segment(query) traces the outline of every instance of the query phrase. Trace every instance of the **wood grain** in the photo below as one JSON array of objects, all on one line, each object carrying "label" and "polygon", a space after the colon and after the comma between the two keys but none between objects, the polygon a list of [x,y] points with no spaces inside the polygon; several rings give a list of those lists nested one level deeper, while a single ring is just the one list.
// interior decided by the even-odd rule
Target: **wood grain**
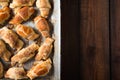
[{"label": "wood grain", "polygon": [[110,0],[111,5],[110,6],[110,17],[111,17],[110,21],[111,27],[111,32],[110,30],[111,34],[111,58],[112,56],[111,61],[111,68],[112,80],[120,80],[120,0]]},{"label": "wood grain", "polygon": [[79,54],[80,56],[80,46],[79,48],[80,44],[79,46],[80,39],[79,32],[80,28],[79,23],[79,3],[78,1],[80,0],[61,0],[61,4],[62,6],[61,5],[62,20],[61,18],[62,22],[62,38],[61,36],[62,40],[61,38],[62,42],[62,57],[61,55],[62,59],[61,74],[61,80],[80,80],[79,78],[80,74],[79,76],[80,67],[79,58],[80,60],[79,56],[80,58]]},{"label": "wood grain", "polygon": [[[109,0],[80,0],[80,32],[80,36],[78,36],[80,39],[80,67],[80,72],[81,80],[110,80],[110,76],[109,61]],[[115,78],[114,80],[116,80]]]}]

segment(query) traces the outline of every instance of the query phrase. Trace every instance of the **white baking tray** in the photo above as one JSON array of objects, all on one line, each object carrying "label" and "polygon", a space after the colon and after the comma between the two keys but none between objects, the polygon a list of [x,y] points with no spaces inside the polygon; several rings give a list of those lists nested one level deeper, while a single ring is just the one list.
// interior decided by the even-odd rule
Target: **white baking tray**
[{"label": "white baking tray", "polygon": [[[53,62],[53,66],[49,74],[44,77],[40,77],[33,80],[60,80],[60,76],[61,72],[60,67],[61,69],[61,16],[60,9],[61,11],[60,4],[60,0],[50,0],[53,5],[51,6],[53,6],[53,10],[49,20],[49,22],[51,22],[53,26],[53,32],[52,37],[55,39],[53,52],[51,53],[52,57],[51,58]],[[29,61],[26,63],[25,63],[24,67],[26,70],[30,69],[31,65],[32,67],[33,62],[31,60]],[[29,20],[28,21],[23,23],[24,24],[28,25],[34,28],[35,29],[36,29],[33,21]],[[2,62],[6,65],[4,66],[7,66],[9,63]],[[9,79],[0,79],[1,80],[11,80]],[[30,42],[29,42],[30,44],[32,43]],[[39,15],[38,13],[37,15]],[[28,46],[27,44],[26,46]],[[28,80],[27,78],[26,80]]]},{"label": "white baking tray", "polygon": [[54,72],[52,79],[50,80],[60,80],[60,76],[61,72],[60,67],[61,69],[61,16],[60,11],[61,9],[60,4],[60,0],[53,0],[54,4],[53,2],[54,5],[53,14],[51,18],[51,20],[54,26],[55,41],[54,46],[55,46],[54,49],[53,63],[54,67],[54,71],[53,74]]},{"label": "white baking tray", "polygon": [[[60,5],[60,0],[50,0],[52,4],[53,10],[51,15],[49,21],[52,25],[51,25],[53,28],[52,37],[55,39],[53,52],[50,54],[52,55],[51,58],[53,62],[53,65],[51,70],[49,74],[44,77],[41,77],[34,80],[60,80],[60,76],[61,72],[60,67],[61,69],[61,17],[60,8],[61,10]],[[29,22],[24,24],[29,25],[35,29],[36,29],[34,24],[32,20],[31,22],[27,21]],[[32,64],[28,62],[28,64],[24,66],[26,67],[24,68],[28,68],[29,70],[29,66],[30,68]],[[38,13],[37,15],[39,15]]]},{"label": "white baking tray", "polygon": [[60,4],[60,0],[53,0],[54,3],[52,4],[54,4],[53,13],[51,17],[51,21],[54,27],[54,31],[53,34],[55,35],[53,35],[55,39],[54,48],[53,63],[54,68],[53,73],[53,77],[52,75],[51,80],[60,80],[61,69],[60,71],[61,67],[61,12],[60,14],[61,9]]},{"label": "white baking tray", "polygon": [[[53,29],[53,32],[52,37],[55,39],[53,52],[51,53],[52,57],[51,58],[53,62],[53,66],[50,72],[47,76],[38,78],[34,80],[60,80],[60,76],[61,72],[60,67],[61,69],[61,17],[60,8],[61,10],[60,5],[60,0],[50,0],[53,5],[51,6],[53,6],[53,10],[49,20],[50,24],[51,22],[53,26],[52,25]],[[32,25],[33,28],[35,28],[35,24],[34,26],[32,22],[28,22],[27,26],[28,25]],[[27,67],[30,65],[26,66]]]}]

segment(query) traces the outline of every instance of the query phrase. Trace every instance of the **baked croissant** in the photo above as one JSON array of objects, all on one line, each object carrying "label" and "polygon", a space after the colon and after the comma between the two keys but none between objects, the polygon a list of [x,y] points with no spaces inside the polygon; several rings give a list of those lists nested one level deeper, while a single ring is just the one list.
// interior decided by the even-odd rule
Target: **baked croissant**
[{"label": "baked croissant", "polygon": [[24,21],[28,20],[30,17],[34,12],[34,8],[32,7],[24,7],[20,9],[19,9],[13,18],[9,23],[14,25],[15,24],[19,24],[23,22]]},{"label": "baked croissant", "polygon": [[20,40],[15,32],[11,30],[6,27],[2,28],[0,30],[0,37],[7,43],[8,43],[11,48],[13,48],[17,49],[17,51],[21,49],[22,48],[24,44],[22,40]]},{"label": "baked croissant", "polygon": [[50,28],[48,23],[45,18],[41,17],[42,16],[37,16],[34,20],[36,26],[39,31],[41,32],[42,36],[46,38],[46,37],[50,37]]},{"label": "baked croissant", "polygon": [[39,37],[39,35],[35,33],[35,32],[31,27],[20,24],[18,26],[17,24],[16,30],[17,34],[24,38],[28,39],[29,40],[34,40]]},{"label": "baked croissant", "polygon": [[39,61],[33,65],[31,69],[28,71],[27,75],[31,80],[37,77],[44,76],[48,74],[51,68],[51,65],[52,63],[50,59],[45,60],[47,61]]},{"label": "baked croissant", "polygon": [[0,6],[5,7],[7,7],[9,2],[9,0],[0,0]]},{"label": "baked croissant", "polygon": [[52,50],[53,46],[52,44],[54,40],[51,38],[46,38],[45,42],[41,45],[35,58],[35,60],[38,60],[45,59],[43,60],[47,59],[50,54]]},{"label": "baked croissant", "polygon": [[39,47],[37,44],[33,43],[32,44],[25,48],[24,48],[21,50],[15,55],[11,58],[11,64],[14,65],[17,63],[21,64],[24,63],[33,57],[34,57],[36,49],[37,51]]},{"label": "baked croissant", "polygon": [[14,1],[10,4],[10,8],[14,8],[26,6],[32,6],[33,5],[35,0],[12,0]]},{"label": "baked croissant", "polygon": [[3,76],[4,68],[3,69],[3,65],[0,61],[0,78],[4,77]]},{"label": "baked croissant", "polygon": [[5,61],[9,61],[12,54],[11,55],[10,51],[7,50],[5,43],[1,40],[0,41],[0,57],[4,59]]},{"label": "baked croissant", "polygon": [[51,7],[51,5],[49,1],[50,0],[37,0],[36,3],[36,5],[39,9],[42,17],[47,18],[49,15]]},{"label": "baked croissant", "polygon": [[5,75],[5,78],[14,79],[15,80],[28,78],[26,76],[26,73],[23,67],[11,67],[13,68],[9,68]]},{"label": "baked croissant", "polygon": [[6,7],[2,8],[4,9],[0,9],[0,24],[3,24],[10,16],[10,8]]}]

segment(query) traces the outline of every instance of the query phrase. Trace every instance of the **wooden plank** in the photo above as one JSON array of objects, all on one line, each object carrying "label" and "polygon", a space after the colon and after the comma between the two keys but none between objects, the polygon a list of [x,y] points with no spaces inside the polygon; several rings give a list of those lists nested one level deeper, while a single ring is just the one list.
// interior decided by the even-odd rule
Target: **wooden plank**
[{"label": "wooden plank", "polygon": [[110,17],[111,25],[111,55],[112,59],[111,62],[111,66],[112,72],[111,70],[112,74],[112,80],[120,80],[120,0],[109,0],[111,1],[110,4],[111,2],[110,9],[111,7],[110,12],[111,16],[110,14],[111,19]]},{"label": "wooden plank", "polygon": [[61,18],[62,16],[61,22],[62,20],[62,34],[61,39],[62,37],[61,41],[62,39],[62,57],[61,55],[62,59],[61,75],[61,80],[80,80],[79,77],[79,70],[80,72],[79,67],[80,69],[79,65],[80,66],[79,60],[80,50],[79,45],[80,47],[79,42],[79,5],[78,7],[79,2],[78,1],[80,0],[61,0],[61,6],[62,14]]},{"label": "wooden plank", "polygon": [[[80,66],[81,64],[80,70],[81,80],[110,80],[110,76],[109,59],[109,0],[80,0],[80,56]],[[114,80],[116,80],[115,78]]]}]

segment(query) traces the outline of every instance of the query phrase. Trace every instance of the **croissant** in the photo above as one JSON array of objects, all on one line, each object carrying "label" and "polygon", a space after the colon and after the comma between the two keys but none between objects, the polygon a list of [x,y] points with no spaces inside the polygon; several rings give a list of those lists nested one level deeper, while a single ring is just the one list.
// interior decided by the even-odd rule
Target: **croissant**
[{"label": "croissant", "polygon": [[20,79],[24,79],[27,78],[26,75],[26,73],[23,67],[13,67],[9,68],[5,75],[5,78],[8,78],[16,80]]},{"label": "croissant", "polygon": [[27,75],[31,80],[37,77],[44,76],[48,74],[51,68],[51,65],[52,63],[50,59],[45,60],[47,61],[39,61],[35,64],[32,66],[32,68],[28,71]]},{"label": "croissant", "polygon": [[14,8],[26,6],[32,6],[33,5],[35,0],[12,0],[14,1],[10,4],[10,8]]},{"label": "croissant", "polygon": [[37,0],[36,3],[36,5],[39,9],[42,17],[47,18],[49,15],[51,7],[51,5],[49,1],[50,0]]},{"label": "croissant", "polygon": [[48,23],[45,18],[41,17],[42,16],[37,16],[34,20],[36,26],[39,31],[41,32],[42,36],[46,38],[46,37],[50,37],[50,28]]},{"label": "croissant", "polygon": [[10,16],[10,8],[6,7],[2,8],[4,9],[0,9],[0,24],[3,24]]},{"label": "croissant", "polygon": [[4,77],[3,76],[4,68],[2,63],[0,61],[0,78]]},{"label": "croissant", "polygon": [[11,64],[14,65],[17,63],[21,64],[24,63],[33,57],[34,57],[36,49],[37,51],[39,47],[37,44],[33,43],[32,44],[25,48],[24,48],[21,50],[15,55],[11,58]]},{"label": "croissant", "polygon": [[24,44],[22,40],[20,40],[15,32],[11,30],[6,27],[2,28],[0,30],[0,37],[7,43],[8,43],[11,48],[13,48],[17,49],[17,51],[21,49],[22,48]]},{"label": "croissant", "polygon": [[52,50],[53,46],[52,44],[54,40],[51,38],[47,38],[43,44],[41,45],[35,58],[35,60],[38,60],[45,59],[43,60],[47,59],[50,54]]},{"label": "croissant", "polygon": [[9,23],[14,25],[15,24],[19,24],[23,22],[24,21],[28,20],[30,17],[34,12],[34,8],[32,7],[24,7],[20,9],[19,9],[13,18]]},{"label": "croissant", "polygon": [[9,52],[7,49],[5,44],[1,39],[0,41],[0,55],[5,61],[9,61],[11,56],[10,50]]},{"label": "croissant", "polygon": [[0,0],[0,6],[5,7],[7,7],[9,2],[9,0]]},{"label": "croissant", "polygon": [[29,40],[34,40],[39,37],[39,35],[35,33],[33,29],[31,27],[20,24],[18,26],[17,24],[16,30],[17,34],[21,35],[20,36]]}]

